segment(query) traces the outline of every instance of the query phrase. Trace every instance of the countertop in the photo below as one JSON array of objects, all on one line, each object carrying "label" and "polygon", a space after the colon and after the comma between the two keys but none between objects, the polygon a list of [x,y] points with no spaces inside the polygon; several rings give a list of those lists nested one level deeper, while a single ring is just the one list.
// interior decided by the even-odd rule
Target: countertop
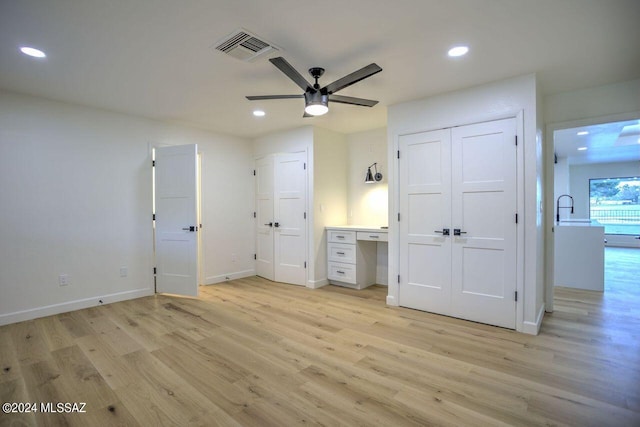
[{"label": "countertop", "polygon": [[570,220],[562,220],[556,225],[564,227],[566,226],[583,227],[605,227],[596,220],[584,219],[572,219]]},{"label": "countertop", "polygon": [[381,226],[377,226],[349,225],[339,225],[337,226],[326,226],[325,229],[335,229],[348,231],[350,230],[370,232],[388,232],[388,228],[382,228]]}]

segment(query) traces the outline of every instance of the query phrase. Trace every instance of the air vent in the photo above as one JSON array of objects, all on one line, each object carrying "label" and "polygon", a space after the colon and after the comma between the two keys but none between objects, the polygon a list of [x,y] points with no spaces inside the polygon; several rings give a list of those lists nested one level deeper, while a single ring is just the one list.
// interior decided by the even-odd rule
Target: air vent
[{"label": "air vent", "polygon": [[251,62],[262,56],[271,52],[279,51],[279,48],[255,35],[243,29],[240,29],[214,44],[212,47],[216,50],[227,54],[233,57],[247,62]]}]

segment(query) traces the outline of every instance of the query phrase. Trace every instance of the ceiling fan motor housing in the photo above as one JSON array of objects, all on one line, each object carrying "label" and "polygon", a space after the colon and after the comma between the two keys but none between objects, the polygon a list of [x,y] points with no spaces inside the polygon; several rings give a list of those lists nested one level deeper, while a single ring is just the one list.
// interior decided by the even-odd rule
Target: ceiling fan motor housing
[{"label": "ceiling fan motor housing", "polygon": [[322,93],[318,91],[310,92],[312,91],[308,91],[304,93],[305,99],[305,105],[321,105],[328,106],[328,95]]}]

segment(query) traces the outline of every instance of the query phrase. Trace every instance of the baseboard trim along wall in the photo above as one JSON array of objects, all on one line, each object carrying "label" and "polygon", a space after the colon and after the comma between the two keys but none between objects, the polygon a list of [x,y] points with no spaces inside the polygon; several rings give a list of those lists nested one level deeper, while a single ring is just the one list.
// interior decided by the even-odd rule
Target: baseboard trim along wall
[{"label": "baseboard trim along wall", "polygon": [[0,315],[0,325],[4,325],[48,316],[82,309],[121,301],[130,300],[155,294],[153,288],[143,288],[117,293],[98,296],[56,304],[25,310]]},{"label": "baseboard trim along wall", "polygon": [[526,322],[528,321],[523,322],[523,328],[521,332],[533,335],[538,335],[541,327],[543,318],[545,313],[545,304],[543,303],[536,317],[536,322]]},{"label": "baseboard trim along wall", "polygon": [[206,277],[203,285],[211,285],[231,280],[244,278],[254,276],[256,275],[256,271],[253,269],[245,270],[237,272],[228,273],[220,275]]},{"label": "baseboard trim along wall", "polygon": [[306,287],[312,289],[316,289],[320,288],[329,284],[328,279],[320,279],[322,280],[310,281],[312,280],[307,281],[307,283]]}]

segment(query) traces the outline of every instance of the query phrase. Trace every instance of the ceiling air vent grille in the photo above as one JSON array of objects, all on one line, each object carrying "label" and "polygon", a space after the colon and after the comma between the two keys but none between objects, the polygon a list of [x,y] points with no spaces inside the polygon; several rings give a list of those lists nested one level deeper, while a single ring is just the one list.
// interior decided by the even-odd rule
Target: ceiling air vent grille
[{"label": "ceiling air vent grille", "polygon": [[253,61],[259,57],[268,53],[281,50],[272,44],[245,30],[240,29],[214,44],[212,47],[216,50],[220,51],[238,59],[248,62]]}]

